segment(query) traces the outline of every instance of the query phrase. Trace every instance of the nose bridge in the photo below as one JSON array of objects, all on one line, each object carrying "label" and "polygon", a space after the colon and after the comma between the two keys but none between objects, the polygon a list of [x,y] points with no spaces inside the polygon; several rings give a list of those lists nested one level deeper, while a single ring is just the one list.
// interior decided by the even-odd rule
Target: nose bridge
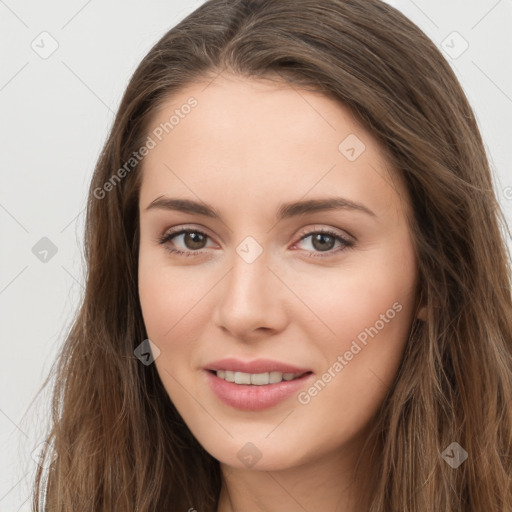
[{"label": "nose bridge", "polygon": [[228,278],[228,282],[225,290],[226,298],[237,303],[241,301],[255,305],[258,302],[260,307],[263,303],[261,295],[272,286],[269,282],[269,276],[271,273],[268,268],[268,258],[266,253],[260,245],[256,246],[253,241],[244,241],[237,247],[232,259],[232,269]]},{"label": "nose bridge", "polygon": [[232,265],[223,285],[220,299],[217,304],[217,322],[237,336],[245,336],[255,329],[265,327],[275,329],[279,327],[282,320],[282,309],[279,305],[281,295],[279,291],[279,282],[269,269],[270,263],[267,252],[255,240],[248,237],[237,246],[232,258]]}]

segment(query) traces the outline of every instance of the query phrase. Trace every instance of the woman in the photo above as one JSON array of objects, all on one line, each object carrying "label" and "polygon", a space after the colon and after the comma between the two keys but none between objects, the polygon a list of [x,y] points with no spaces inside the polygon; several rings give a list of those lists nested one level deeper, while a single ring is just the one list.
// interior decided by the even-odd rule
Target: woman
[{"label": "woman", "polygon": [[48,448],[49,471],[38,470],[33,510],[129,511],[178,510],[223,512],[244,510],[443,511],[512,510],[512,314],[510,265],[500,227],[506,227],[492,187],[489,165],[475,118],[458,81],[433,43],[398,11],[379,1],[209,0],[171,30],[151,49],[132,77],[91,182],[85,238],[88,273],[84,300],[60,356]]}]

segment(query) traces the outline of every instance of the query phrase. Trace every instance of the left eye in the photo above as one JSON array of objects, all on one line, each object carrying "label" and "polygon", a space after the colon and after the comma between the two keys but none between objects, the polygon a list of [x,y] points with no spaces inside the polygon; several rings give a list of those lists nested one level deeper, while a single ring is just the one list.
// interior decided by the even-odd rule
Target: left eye
[{"label": "left eye", "polygon": [[[315,231],[305,235],[299,241],[303,241],[310,238],[311,239],[310,244],[316,251],[321,252],[336,252],[343,249],[352,245],[350,241],[339,235],[335,233],[328,231]],[[334,246],[337,241],[339,242],[338,249],[333,251]],[[341,249],[339,248],[341,244]]]},{"label": "left eye", "polygon": [[[168,251],[172,253],[187,256],[195,256],[201,254],[209,237],[206,233],[198,230],[184,229],[179,231],[167,233],[158,239],[159,243],[165,246]],[[300,238],[299,243],[311,237],[311,244],[313,250],[306,249],[307,251],[312,252],[311,256],[316,257],[322,257],[329,256],[353,246],[353,242],[334,232],[326,230],[319,230],[309,232]],[[184,245],[184,250],[169,246],[167,243],[179,237],[183,237],[182,242]],[[337,240],[340,244],[337,249],[333,249]],[[318,253],[327,253],[325,256]]]}]

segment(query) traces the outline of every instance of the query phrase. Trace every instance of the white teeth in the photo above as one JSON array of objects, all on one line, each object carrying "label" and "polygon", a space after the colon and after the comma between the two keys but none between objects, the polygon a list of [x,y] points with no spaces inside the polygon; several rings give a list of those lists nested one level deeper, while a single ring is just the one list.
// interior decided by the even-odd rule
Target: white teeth
[{"label": "white teeth", "polygon": [[251,374],[250,378],[251,384],[256,385],[265,385],[269,384],[269,373],[267,372],[268,373],[252,374]]},{"label": "white teeth", "polygon": [[245,385],[251,384],[251,375],[246,373],[239,372],[235,372],[235,383],[238,384],[247,384]]},{"label": "white teeth", "polygon": [[282,376],[284,375],[280,372],[274,371],[270,372],[269,373],[269,383],[277,383],[282,381]]},{"label": "white teeth", "polygon": [[217,370],[216,373],[217,377],[221,378],[229,382],[233,382],[237,384],[250,385],[265,385],[277,383],[283,381],[290,381],[302,375],[303,374],[283,373],[275,371],[263,373],[253,374],[242,372],[237,372],[225,370]]}]

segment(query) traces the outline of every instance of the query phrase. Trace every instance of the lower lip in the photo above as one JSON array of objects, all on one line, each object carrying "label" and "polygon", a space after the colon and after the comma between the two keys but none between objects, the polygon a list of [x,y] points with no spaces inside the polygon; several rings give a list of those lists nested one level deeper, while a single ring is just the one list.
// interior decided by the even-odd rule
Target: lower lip
[{"label": "lower lip", "polygon": [[209,370],[205,371],[207,380],[212,390],[223,403],[240,410],[254,411],[261,410],[274,406],[298,392],[313,375],[312,373],[305,374],[301,377],[290,381],[284,381],[277,383],[265,385],[241,385],[229,382],[223,379],[218,377]]}]

